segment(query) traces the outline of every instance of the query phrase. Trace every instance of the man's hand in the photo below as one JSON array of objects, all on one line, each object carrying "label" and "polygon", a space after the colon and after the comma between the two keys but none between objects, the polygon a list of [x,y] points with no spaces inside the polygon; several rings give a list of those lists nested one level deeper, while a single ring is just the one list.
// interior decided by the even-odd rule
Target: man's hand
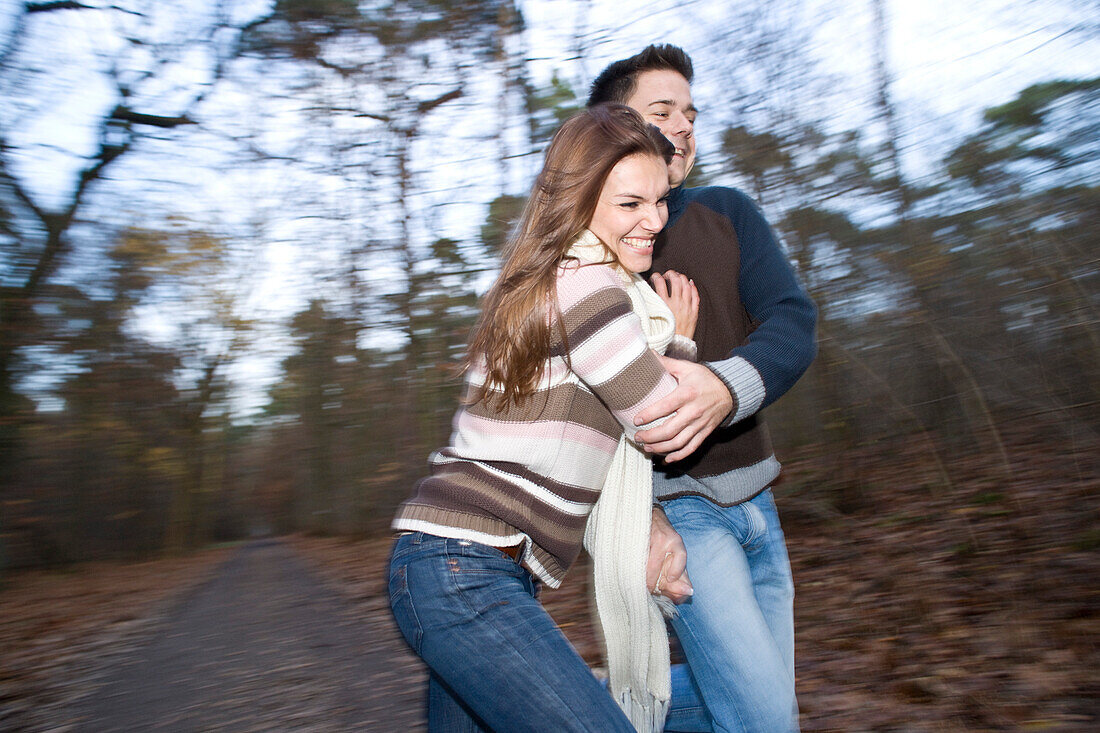
[{"label": "man's hand", "polygon": [[671,415],[665,422],[656,427],[637,433],[635,439],[648,452],[664,454],[666,462],[677,461],[690,455],[715,428],[728,416],[733,407],[733,398],[724,382],[708,368],[701,364],[660,356],[661,363],[677,381],[678,385],[673,392],[642,411],[634,419],[636,426]]},{"label": "man's hand", "polygon": [[652,513],[649,552],[646,569],[646,578],[647,586],[651,592],[664,596],[678,605],[692,596],[693,590],[686,571],[687,553],[682,539],[672,527],[664,513],[659,507],[654,507]]}]

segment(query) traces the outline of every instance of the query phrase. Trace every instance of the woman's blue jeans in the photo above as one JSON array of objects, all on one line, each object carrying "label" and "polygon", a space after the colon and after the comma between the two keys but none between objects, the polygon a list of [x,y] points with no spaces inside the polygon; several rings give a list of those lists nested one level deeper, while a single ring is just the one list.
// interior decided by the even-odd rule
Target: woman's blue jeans
[{"label": "woman's blue jeans", "polygon": [[[443,538],[416,532],[398,537],[391,556],[389,583],[390,602],[397,624],[408,643],[430,668],[428,716],[429,731],[588,731],[632,733],[634,728],[535,598],[535,583],[528,571],[498,549],[465,540]],[[685,671],[677,669],[673,679],[673,709],[668,722],[679,730],[710,730],[709,720]]]}]

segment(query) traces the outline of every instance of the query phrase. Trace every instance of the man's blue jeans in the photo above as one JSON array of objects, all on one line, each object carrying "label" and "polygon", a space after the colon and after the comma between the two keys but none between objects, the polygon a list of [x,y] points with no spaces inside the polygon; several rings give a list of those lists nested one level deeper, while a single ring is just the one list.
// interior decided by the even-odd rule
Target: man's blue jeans
[{"label": "man's blue jeans", "polygon": [[[443,538],[416,532],[398,537],[391,556],[389,583],[390,603],[398,626],[408,643],[430,668],[428,724],[430,731],[599,731],[632,733],[634,728],[535,598],[535,584],[528,571],[498,549],[468,541]],[[708,718],[683,669],[673,679],[674,700],[669,722],[678,721],[681,730],[710,730]]]},{"label": "man's blue jeans", "polygon": [[740,505],[724,508],[700,497],[690,496],[661,502],[672,527],[682,536],[687,550],[687,568],[694,590],[693,598],[678,607],[679,614],[672,622],[698,689],[713,720],[715,731],[744,731],[754,733],[785,733],[799,730],[794,680],[793,583],[785,543],[771,489]]}]

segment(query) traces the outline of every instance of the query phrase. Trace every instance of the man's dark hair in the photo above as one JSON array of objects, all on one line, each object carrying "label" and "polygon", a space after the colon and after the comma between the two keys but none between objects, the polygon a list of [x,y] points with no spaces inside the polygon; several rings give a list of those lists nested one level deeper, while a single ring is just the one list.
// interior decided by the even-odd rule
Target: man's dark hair
[{"label": "man's dark hair", "polygon": [[607,102],[625,104],[635,90],[638,75],[644,71],[657,70],[671,70],[680,74],[690,83],[693,78],[693,67],[691,59],[680,47],[669,44],[648,46],[635,56],[611,63],[596,77],[591,86],[587,103],[588,107]]}]

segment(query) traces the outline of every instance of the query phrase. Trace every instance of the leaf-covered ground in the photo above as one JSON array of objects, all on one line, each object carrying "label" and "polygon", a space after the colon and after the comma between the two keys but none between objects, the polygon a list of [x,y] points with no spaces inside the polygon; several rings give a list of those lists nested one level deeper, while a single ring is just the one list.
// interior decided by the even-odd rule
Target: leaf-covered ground
[{"label": "leaf-covered ground", "polygon": [[[776,490],[795,575],[798,692],[804,731],[1088,731],[1100,729],[1100,607],[1097,552],[1100,547],[1100,451],[1096,441],[1046,441],[1043,445],[1019,438],[1008,443],[1009,464],[954,458],[944,485],[919,441],[888,447],[880,445],[847,454],[848,475],[859,477],[842,495],[822,488],[837,484],[823,458],[788,459],[783,480]],[[10,577],[0,594],[0,730],[49,729],[50,713],[90,690],[103,663],[154,632],[163,608],[210,574],[226,553],[217,550],[184,558],[136,564],[95,564],[64,572],[31,572]],[[349,610],[372,623],[387,623],[384,569],[389,538],[360,541],[296,537],[289,540],[347,601]],[[574,568],[562,591],[545,592],[542,600],[591,664],[600,664],[588,604],[584,564]]]},{"label": "leaf-covered ground", "polygon": [[861,477],[865,506],[847,517],[814,512],[805,489],[826,480],[808,463],[791,464],[785,527],[796,581],[797,678],[804,730],[903,730],[908,731],[1097,730],[1100,723],[1100,614],[1097,550],[1100,546],[1100,458],[1099,445],[1039,447],[1022,438],[1009,445],[1010,471],[986,461],[953,462],[951,487],[931,485],[927,454],[918,443],[884,453],[878,449],[851,456]]},{"label": "leaf-covered ground", "polygon": [[[1008,444],[1009,466],[982,458],[953,460],[945,485],[920,441],[894,446],[874,446],[847,456],[859,481],[842,499],[821,491],[834,482],[822,459],[789,460],[776,491],[796,581],[796,670],[803,731],[1100,731],[1100,452],[1097,442],[1033,444],[1026,435]],[[339,540],[299,539],[297,545],[349,593],[366,601],[385,591],[381,568],[389,541],[354,543]],[[600,665],[600,649],[592,631],[584,564],[575,567],[561,590],[543,592],[543,603],[590,664]],[[849,506],[846,515],[831,507]]]},{"label": "leaf-covered ground", "polygon": [[226,549],[213,549],[181,557],[134,563],[89,563],[67,569],[26,572],[7,578],[0,588],[0,730],[57,730],[59,713],[93,690],[104,669],[150,635],[168,608],[207,578],[227,555]]}]

